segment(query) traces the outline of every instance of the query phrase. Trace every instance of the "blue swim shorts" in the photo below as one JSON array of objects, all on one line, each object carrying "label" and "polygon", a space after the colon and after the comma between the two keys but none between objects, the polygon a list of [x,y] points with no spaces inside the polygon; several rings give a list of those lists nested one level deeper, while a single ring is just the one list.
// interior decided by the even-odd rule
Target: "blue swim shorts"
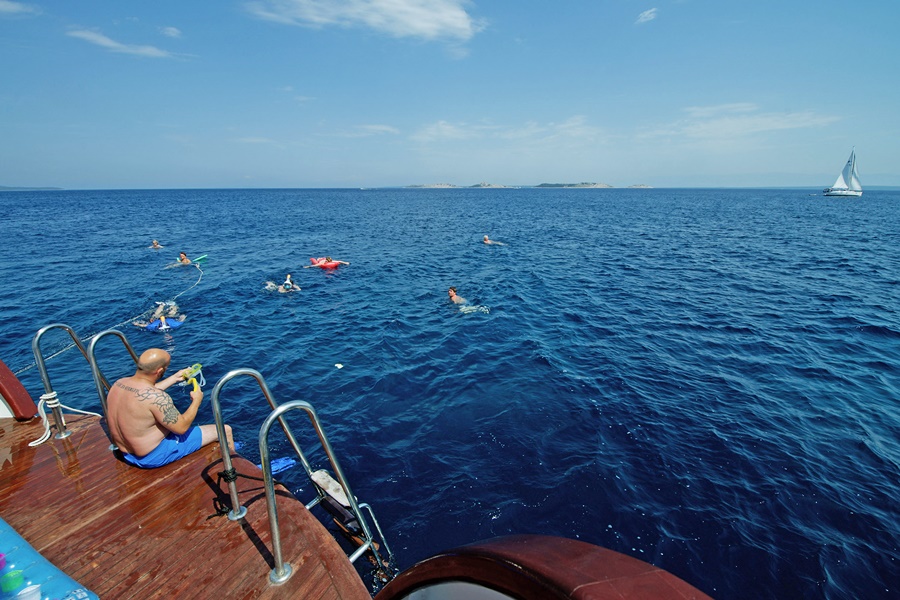
[{"label": "blue swim shorts", "polygon": [[202,432],[198,426],[193,426],[184,434],[179,435],[170,432],[153,451],[142,457],[138,457],[127,453],[123,453],[124,460],[132,465],[143,468],[157,468],[173,462],[198,450],[202,444]]}]

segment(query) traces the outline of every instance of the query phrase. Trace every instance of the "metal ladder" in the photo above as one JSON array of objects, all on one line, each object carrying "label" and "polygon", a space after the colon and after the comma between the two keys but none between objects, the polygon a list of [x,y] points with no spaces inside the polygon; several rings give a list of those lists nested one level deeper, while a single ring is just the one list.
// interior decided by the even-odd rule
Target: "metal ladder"
[{"label": "metal ladder", "polygon": [[104,389],[108,391],[110,384],[96,368],[96,362],[92,359],[94,345],[100,336],[110,333],[115,333],[121,336],[132,356],[137,361],[135,354],[122,334],[116,331],[107,331],[97,335],[91,340],[90,351],[86,349],[78,336],[70,326],[60,323],[54,323],[41,328],[34,336],[32,342],[32,349],[35,359],[35,363],[41,377],[46,392],[40,399],[47,402],[47,406],[51,408],[52,416],[57,430],[56,439],[63,439],[72,434],[66,428],[65,420],[58,399],[58,394],[53,388],[47,369],[41,346],[42,337],[50,330],[60,329],[68,333],[75,345],[90,364],[105,416],[106,412],[106,397]]},{"label": "metal ladder", "polygon": [[[317,497],[305,505],[308,510],[323,502],[345,504],[346,509],[359,526],[362,543],[349,557],[350,563],[354,562],[367,551],[371,551],[378,566],[394,564],[394,558],[371,507],[365,503],[358,503],[349,485],[313,407],[307,402],[299,400],[290,401],[280,405],[276,403],[262,375],[254,369],[237,369],[229,372],[216,383],[211,396],[211,401],[217,427],[225,471],[225,479],[228,483],[232,509],[227,515],[230,520],[240,520],[248,510],[240,504],[236,483],[237,474],[233,466],[227,444],[219,399],[223,388],[229,381],[240,376],[249,376],[257,382],[272,410],[259,430],[259,446],[273,547],[275,566],[268,577],[273,584],[279,584],[288,580],[293,572],[291,566],[283,560],[268,440],[269,432],[275,421],[279,423],[317,492]],[[336,478],[336,482],[325,470],[314,471],[284,417],[285,413],[293,410],[302,410],[307,414],[316,433]],[[362,512],[362,507],[367,510],[375,526],[388,558],[387,562],[383,561],[369,525]],[[344,497],[339,500],[327,488],[333,487],[328,483],[337,483]],[[393,574],[390,569],[385,574],[389,579]]]}]

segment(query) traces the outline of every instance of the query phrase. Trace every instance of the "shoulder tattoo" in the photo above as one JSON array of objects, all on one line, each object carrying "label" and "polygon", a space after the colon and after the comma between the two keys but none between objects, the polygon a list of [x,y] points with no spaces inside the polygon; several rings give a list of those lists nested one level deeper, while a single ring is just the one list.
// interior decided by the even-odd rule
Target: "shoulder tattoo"
[{"label": "shoulder tattoo", "polygon": [[177,422],[181,414],[175,406],[170,396],[164,391],[154,387],[141,389],[137,389],[121,383],[117,381],[116,385],[135,395],[139,402],[148,402],[156,406],[159,410],[162,416],[162,422],[165,424],[173,424]]}]

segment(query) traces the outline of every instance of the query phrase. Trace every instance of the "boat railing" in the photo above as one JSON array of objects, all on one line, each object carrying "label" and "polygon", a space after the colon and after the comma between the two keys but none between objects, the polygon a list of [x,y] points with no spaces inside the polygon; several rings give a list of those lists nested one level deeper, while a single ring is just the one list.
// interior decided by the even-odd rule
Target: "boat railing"
[{"label": "boat railing", "polygon": [[225,471],[224,478],[228,484],[233,509],[228,514],[228,519],[237,520],[246,515],[247,509],[240,505],[236,482],[237,476],[230,457],[221,411],[220,396],[224,385],[238,376],[249,376],[257,382],[272,411],[266,418],[259,431],[259,447],[273,547],[275,566],[270,573],[270,581],[274,584],[282,583],[290,577],[292,570],[282,557],[276,500],[269,448],[268,438],[271,427],[277,420],[317,493],[317,497],[305,505],[308,510],[328,499],[328,492],[315,480],[313,469],[284,416],[288,411],[301,410],[307,414],[321,444],[335,477],[345,496],[350,512],[360,527],[362,543],[349,557],[350,563],[354,562],[367,551],[371,551],[378,566],[384,564],[368,523],[361,510],[365,506],[375,525],[388,557],[388,564],[393,565],[393,557],[371,508],[368,504],[358,504],[314,408],[307,401],[293,400],[280,405],[276,402],[262,375],[253,369],[237,369],[229,372],[217,382],[212,392],[211,401],[218,433]]},{"label": "boat railing", "polygon": [[[35,363],[41,378],[45,391],[41,398],[51,410],[53,420],[57,430],[56,439],[63,439],[72,434],[66,427],[57,393],[53,388],[46,366],[46,361],[41,348],[41,344],[43,337],[48,331],[60,329],[66,332],[71,338],[74,344],[89,363],[91,363],[88,352],[79,337],[71,327],[62,323],[54,323],[41,328],[34,336],[32,342],[32,348],[35,359]],[[99,391],[103,385],[107,390],[110,384],[100,374],[99,379],[95,376],[95,380]],[[104,394],[100,393],[105,415],[106,410]],[[94,367],[92,363],[92,372]]]},{"label": "boat railing", "polygon": [[[96,359],[96,348],[100,340],[110,336],[117,337],[123,344],[136,365],[139,360],[138,356],[124,334],[118,330],[110,329],[96,334],[91,340],[86,353],[102,408],[104,417],[108,418],[107,401],[107,397],[110,385],[100,369]],[[114,443],[110,447],[113,451],[117,448]]]}]

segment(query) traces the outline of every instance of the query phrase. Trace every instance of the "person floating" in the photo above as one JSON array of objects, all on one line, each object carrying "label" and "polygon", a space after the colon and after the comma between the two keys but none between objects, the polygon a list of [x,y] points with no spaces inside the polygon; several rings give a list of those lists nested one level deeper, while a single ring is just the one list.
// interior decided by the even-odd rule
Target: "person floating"
[{"label": "person floating", "polygon": [[183,264],[191,264],[191,261],[187,256],[185,252],[180,252],[179,255],[179,262]]},{"label": "person floating", "polygon": [[[217,428],[213,424],[197,426],[193,424],[203,399],[203,391],[196,387],[190,392],[191,404],[183,414],[176,408],[171,397],[164,391],[172,385],[183,380],[190,372],[190,368],[182,369],[167,378],[162,379],[171,361],[169,353],[162,349],[151,348],[140,355],[135,375],[117,380],[110,389],[107,400],[107,416],[110,436],[121,452],[125,462],[143,468],[157,468],[182,458],[219,439]],[[228,425],[224,426],[229,451],[234,451],[232,428]]]},{"label": "person floating", "polygon": [[157,307],[146,320],[136,320],[131,324],[149,331],[165,331],[180,327],[186,319],[186,315],[179,312],[179,306],[173,301],[157,302]]},{"label": "person floating", "polygon": [[466,304],[467,300],[457,294],[457,291],[455,287],[450,287],[448,290],[448,294],[449,298],[453,303],[458,304]]},{"label": "person floating", "polygon": [[151,320],[164,316],[171,318],[175,318],[179,316],[179,308],[176,302],[172,301],[167,301],[163,302],[156,302],[156,307],[151,316]]},{"label": "person floating", "polygon": [[314,258],[309,258],[312,264],[303,267],[306,268],[311,268],[316,267],[324,269],[336,269],[340,264],[349,265],[349,262],[335,260],[327,256],[326,257]]},{"label": "person floating", "polygon": [[165,248],[157,241],[159,240],[154,239],[149,247],[149,248],[154,249],[160,249]]},{"label": "person floating", "polygon": [[483,243],[487,245],[507,245],[504,243],[499,241],[491,240],[490,240],[488,235],[484,235],[483,239]]},{"label": "person floating", "polygon": [[137,320],[132,323],[133,325],[148,331],[157,332],[168,331],[179,327],[185,323],[186,315],[183,314],[173,318],[162,315],[152,320],[145,321],[141,320]]}]

